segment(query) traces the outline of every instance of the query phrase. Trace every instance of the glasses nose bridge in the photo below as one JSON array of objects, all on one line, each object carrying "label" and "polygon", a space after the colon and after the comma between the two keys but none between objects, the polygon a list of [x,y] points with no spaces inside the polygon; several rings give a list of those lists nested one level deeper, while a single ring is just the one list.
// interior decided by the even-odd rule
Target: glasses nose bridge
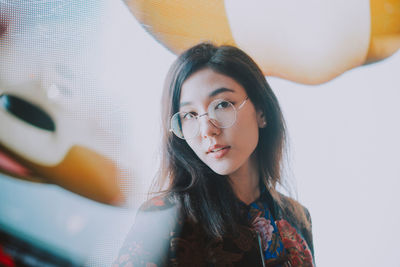
[{"label": "glasses nose bridge", "polygon": [[[202,129],[204,126],[204,125],[202,126],[203,123],[200,120],[200,118],[208,116],[207,117],[206,119],[205,122],[207,126],[209,122],[210,123],[214,126],[215,126],[212,122],[212,121],[209,115],[209,112],[206,112],[197,116],[197,124],[198,122],[199,131],[200,131],[204,130]],[[209,127],[208,125],[207,127]]]},{"label": "glasses nose bridge", "polygon": [[197,116],[197,119],[199,119],[204,116],[208,116],[209,120],[210,119],[209,114],[209,112],[206,112]]},{"label": "glasses nose bridge", "polygon": [[[202,114],[197,116],[198,127],[199,133],[203,136],[207,135],[211,135],[211,131],[215,131],[215,129],[219,129],[219,127],[214,123],[212,118],[210,118],[209,112],[206,112]],[[202,117],[205,117],[205,116],[209,117],[202,123],[199,119]]]},{"label": "glasses nose bridge", "polygon": [[209,115],[210,111],[210,105],[208,105],[207,109],[203,111],[207,111],[202,114],[198,115],[197,114],[197,119],[200,119],[202,117],[207,116],[209,121],[211,121],[212,118],[210,118],[210,113]]}]

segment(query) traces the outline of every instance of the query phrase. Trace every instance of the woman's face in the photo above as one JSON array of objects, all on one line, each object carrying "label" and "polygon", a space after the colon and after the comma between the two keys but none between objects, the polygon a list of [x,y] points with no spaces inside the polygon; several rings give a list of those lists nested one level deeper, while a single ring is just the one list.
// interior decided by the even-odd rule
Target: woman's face
[{"label": "woman's face", "polygon": [[237,116],[236,121],[230,128],[218,128],[211,123],[208,116],[202,116],[198,119],[200,126],[199,135],[186,141],[191,148],[202,161],[214,171],[221,175],[230,175],[238,171],[248,171],[249,166],[254,166],[251,161],[255,159],[251,156],[254,151],[258,143],[259,133],[259,126],[263,126],[264,122],[261,113],[256,111],[253,103],[249,100],[238,110],[239,105],[246,99],[247,95],[245,89],[233,79],[225,75],[217,73],[210,69],[203,69],[192,74],[183,84],[181,89],[180,106],[180,111],[186,112],[190,112],[196,115],[201,115],[207,112],[208,105],[215,99],[223,99],[233,103],[237,111]]}]

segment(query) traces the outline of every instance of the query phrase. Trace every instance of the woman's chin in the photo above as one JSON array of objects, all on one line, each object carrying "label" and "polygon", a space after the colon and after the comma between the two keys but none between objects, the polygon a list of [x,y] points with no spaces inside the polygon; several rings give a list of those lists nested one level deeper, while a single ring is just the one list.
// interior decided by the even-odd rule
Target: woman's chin
[{"label": "woman's chin", "polygon": [[210,168],[216,173],[220,175],[230,175],[234,170],[235,169],[231,166],[220,166],[222,165],[216,166],[211,166],[209,165]]}]

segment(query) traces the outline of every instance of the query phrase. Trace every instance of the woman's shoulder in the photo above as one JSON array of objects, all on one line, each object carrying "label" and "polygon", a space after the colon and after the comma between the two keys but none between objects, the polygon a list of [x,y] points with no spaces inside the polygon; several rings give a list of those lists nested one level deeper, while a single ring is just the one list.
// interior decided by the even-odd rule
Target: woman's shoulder
[{"label": "woman's shoulder", "polygon": [[296,228],[306,238],[311,235],[311,229],[312,225],[311,216],[309,211],[306,207],[296,200],[281,193],[277,193],[279,194],[279,201],[281,202],[278,208],[279,209],[278,216],[279,219],[284,220],[288,222]]},{"label": "woman's shoulder", "polygon": [[170,196],[162,195],[158,195],[147,200],[139,207],[135,221],[122,246],[118,257],[115,261],[113,266],[166,266],[168,261],[168,250],[171,236],[177,231],[178,207]]},{"label": "woman's shoulder", "polygon": [[[311,218],[309,210],[303,205],[299,202],[293,198],[285,195],[279,192],[278,193],[279,197],[282,204],[281,206],[287,211],[291,213],[296,212],[300,212],[300,213],[304,212],[305,218],[307,222],[311,223]],[[300,223],[301,225],[301,221],[296,223]]]},{"label": "woman's shoulder", "polygon": [[176,199],[170,194],[159,194],[155,196],[154,196],[146,201],[140,206],[138,211],[141,212],[145,212],[160,211],[173,208],[178,206],[178,203]]},{"label": "woman's shoulder", "polygon": [[301,243],[306,242],[306,244],[302,244],[306,247],[310,250],[312,258],[314,258],[314,253],[312,231],[312,225],[311,216],[309,211],[306,207],[296,200],[290,197],[284,195],[278,192],[280,198],[282,210],[279,213],[280,215],[276,223],[284,239],[287,238],[289,244],[291,241],[289,240],[297,240]]},{"label": "woman's shoulder", "polygon": [[158,195],[149,199],[142,204],[139,208],[136,215],[135,226],[137,228],[154,228],[153,227],[160,229],[164,232],[170,231],[176,223],[181,217],[180,206],[177,200],[170,195]]}]

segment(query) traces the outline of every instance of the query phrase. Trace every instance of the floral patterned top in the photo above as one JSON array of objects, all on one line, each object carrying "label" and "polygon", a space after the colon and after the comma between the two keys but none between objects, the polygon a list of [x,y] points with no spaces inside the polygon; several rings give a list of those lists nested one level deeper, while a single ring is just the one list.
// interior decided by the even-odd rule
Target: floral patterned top
[{"label": "floral patterned top", "polygon": [[[121,249],[118,257],[112,266],[119,267],[143,266],[148,267],[173,266],[274,266],[287,267],[291,266],[308,267],[314,266],[312,236],[311,232],[292,219],[283,217],[282,212],[273,200],[269,193],[264,188],[259,199],[249,205],[239,202],[240,208],[249,221],[249,225],[241,225],[239,233],[232,235],[226,235],[221,239],[212,239],[208,238],[201,226],[182,214],[177,206],[166,198],[156,197],[144,203],[139,210],[136,220]],[[282,202],[288,201],[287,197],[282,196]],[[311,223],[308,211],[304,208],[307,216]]]}]

